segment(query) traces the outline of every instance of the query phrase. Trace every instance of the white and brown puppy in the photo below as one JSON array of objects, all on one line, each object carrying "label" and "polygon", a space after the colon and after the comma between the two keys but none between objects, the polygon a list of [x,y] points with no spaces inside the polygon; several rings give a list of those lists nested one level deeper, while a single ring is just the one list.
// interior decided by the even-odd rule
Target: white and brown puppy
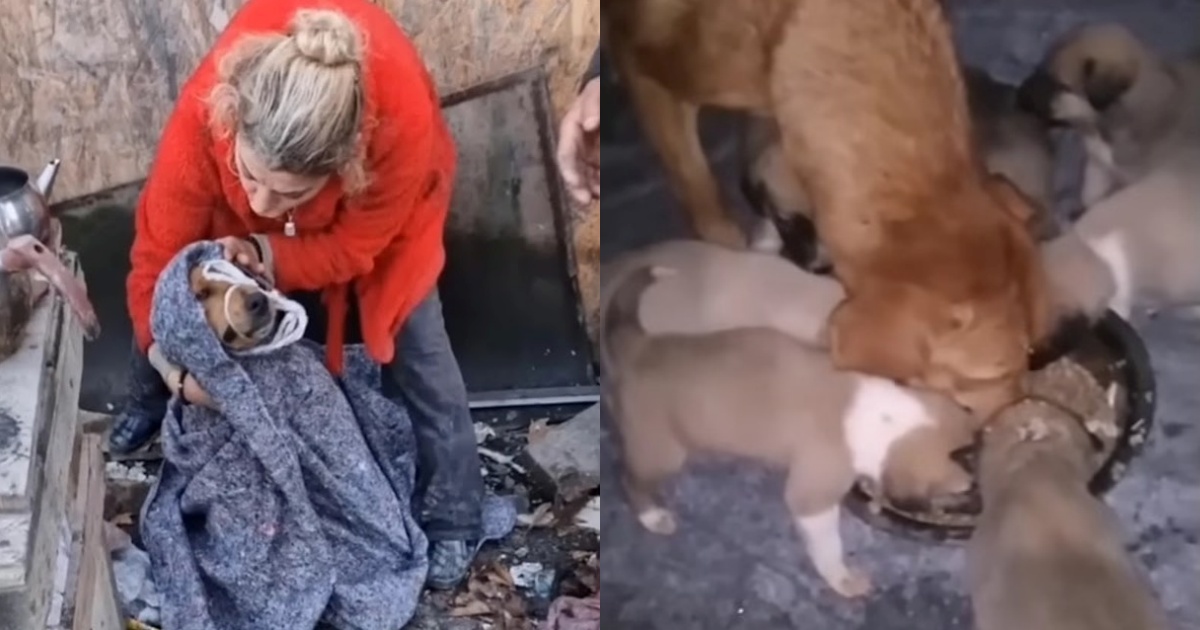
[{"label": "white and brown puppy", "polygon": [[869,479],[896,503],[919,502],[968,490],[972,479],[950,456],[953,451],[969,443],[975,424],[966,412],[943,396],[914,391],[879,378],[834,370],[828,354],[772,329],[756,328],[701,335],[648,336],[637,321],[638,304],[645,288],[670,271],[642,265],[630,268],[618,278],[605,274],[603,282],[617,282],[603,293],[604,328],[601,352],[605,367],[604,396],[619,428],[624,451],[624,484],[639,521],[650,531],[668,535],[676,529],[675,517],[659,496],[663,485],[696,454],[709,453],[750,458],[787,471],[785,500],[817,572],[837,592],[850,598],[870,591],[869,577],[846,566],[839,528],[840,503],[857,478]]},{"label": "white and brown puppy", "polygon": [[1142,572],[1124,548],[1122,532],[1111,510],[1089,492],[1087,484],[1093,470],[1091,438],[1074,415],[1046,401],[1027,400],[1005,409],[990,423],[984,437],[978,472],[983,509],[968,549],[968,569],[976,630],[1157,630],[1167,628],[1165,616]]},{"label": "white and brown puppy", "polygon": [[[1059,227],[1053,217],[1054,199],[1054,150],[1048,128],[1037,116],[1019,107],[1016,87],[996,80],[982,70],[964,66],[963,73],[975,139],[990,173],[1003,175],[1033,202],[1034,213],[1029,221],[1031,230],[1039,240],[1056,235]],[[751,238],[751,247],[757,251],[778,252],[804,268],[817,273],[827,273],[832,270],[827,251],[821,244],[812,221],[812,208],[795,172],[787,163],[783,154],[778,127],[771,119],[752,117],[747,124],[743,139],[747,157],[741,180],[742,191],[751,207],[761,218]]]},{"label": "white and brown puppy", "polygon": [[[1107,274],[1075,277],[1074,290],[1109,295],[1108,306],[1126,319],[1139,309],[1155,311],[1200,305],[1200,176],[1200,149],[1177,152],[1173,159],[1159,165],[1136,181],[1093,204],[1061,239],[1082,240],[1104,264]],[[1055,267],[1055,261],[1046,259],[1047,271]]]},{"label": "white and brown puppy", "polygon": [[1163,60],[1135,37],[1128,29],[1116,23],[1088,24],[1067,33],[1053,45],[1041,63],[1018,90],[1021,105],[1050,124],[1069,127],[1081,133],[1087,154],[1082,202],[1088,206],[1121,187],[1140,179],[1173,155],[1178,147],[1200,147],[1200,118],[1194,114],[1200,110],[1200,57],[1194,56],[1172,61]]}]

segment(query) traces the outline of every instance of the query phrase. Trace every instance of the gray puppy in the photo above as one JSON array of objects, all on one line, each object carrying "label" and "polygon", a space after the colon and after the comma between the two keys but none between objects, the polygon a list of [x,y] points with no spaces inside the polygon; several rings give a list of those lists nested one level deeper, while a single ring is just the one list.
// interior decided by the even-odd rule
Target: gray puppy
[{"label": "gray puppy", "polygon": [[1125,551],[1121,529],[1109,507],[1090,493],[1087,486],[1093,468],[1091,439],[1077,418],[1057,405],[1038,400],[1026,400],[999,413],[985,430],[978,474],[984,509],[968,548],[968,568],[976,630],[1166,630],[1166,616],[1136,561]]}]

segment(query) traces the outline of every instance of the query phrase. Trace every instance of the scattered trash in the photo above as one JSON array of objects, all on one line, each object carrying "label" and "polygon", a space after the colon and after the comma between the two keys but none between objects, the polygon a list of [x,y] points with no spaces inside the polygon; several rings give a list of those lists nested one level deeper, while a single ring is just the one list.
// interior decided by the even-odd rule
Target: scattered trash
[{"label": "scattered trash", "polygon": [[579,598],[566,596],[557,598],[551,605],[547,618],[540,630],[600,630],[601,612],[599,594],[585,598]]},{"label": "scattered trash", "polygon": [[144,483],[152,481],[156,476],[147,471],[145,463],[140,461],[127,462],[109,461],[105,468],[106,478],[112,481],[126,481]]},{"label": "scattered trash", "polygon": [[580,510],[575,516],[574,523],[578,526],[598,532],[600,531],[600,520],[601,516],[600,507],[600,496],[598,495],[589,500]]},{"label": "scattered trash", "polygon": [[481,444],[488,440],[495,438],[497,434],[496,430],[489,425],[481,422],[476,422],[474,425],[474,431],[476,442],[477,444]]},{"label": "scattered trash", "polygon": [[520,588],[532,588],[537,574],[544,570],[542,563],[536,562],[524,562],[510,568],[509,571],[513,584]]},{"label": "scattered trash", "polygon": [[505,465],[522,474],[526,474],[527,470],[522,466],[514,461],[513,457],[483,446],[476,446],[479,454],[500,464]]},{"label": "scattered trash", "polygon": [[[149,555],[143,550],[136,547],[124,532],[111,523],[105,523],[105,538],[110,547],[114,579],[118,598],[123,614],[142,624],[160,625],[162,598],[153,581]],[[130,629],[147,627],[129,625]]]}]

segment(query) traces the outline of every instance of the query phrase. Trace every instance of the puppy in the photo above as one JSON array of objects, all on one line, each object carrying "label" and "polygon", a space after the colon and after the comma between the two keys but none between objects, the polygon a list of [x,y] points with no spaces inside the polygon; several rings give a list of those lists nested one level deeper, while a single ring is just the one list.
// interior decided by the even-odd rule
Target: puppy
[{"label": "puppy", "polygon": [[[846,295],[835,279],[807,272],[776,255],[735,250],[699,241],[677,240],[660,243],[626,254],[606,265],[603,272],[605,288],[620,287],[630,273],[651,267],[664,271],[643,292],[636,310],[639,323],[648,334],[703,334],[741,328],[761,327],[772,328],[812,346],[827,347],[826,323],[830,314]],[[602,289],[602,301],[607,299]]]},{"label": "puppy", "polygon": [[[675,516],[661,503],[661,486],[698,453],[712,453],[751,458],[788,471],[785,498],[816,570],[833,589],[845,597],[864,595],[870,588],[868,576],[846,566],[839,532],[840,502],[858,476],[874,482],[896,503],[924,502],[939,496],[967,491],[972,478],[949,457],[951,452],[970,442],[974,423],[967,413],[947,399],[936,394],[907,389],[880,378],[834,370],[826,353],[770,329],[741,329],[706,335],[648,336],[637,322],[638,304],[646,287],[671,271],[649,265],[626,270],[617,286],[606,287],[601,355],[605,366],[604,396],[619,428],[624,450],[624,483],[632,507],[647,530],[668,535],[676,529]],[[606,274],[602,282],[613,283],[614,277]]]},{"label": "puppy", "polygon": [[[1017,87],[997,81],[982,70],[964,66],[963,71],[975,140],[983,155],[988,172],[1005,177],[1034,202],[1029,228],[1038,241],[1058,235],[1059,228],[1054,216],[1054,152],[1049,130],[1039,118],[1017,106]],[[761,220],[751,238],[751,248],[759,251],[780,253],[809,271],[824,273],[832,271],[828,253],[819,241],[812,220],[812,209],[802,187],[783,154],[778,127],[771,119],[754,117],[746,127],[743,141],[748,155],[741,181],[743,194]]]},{"label": "puppy", "polygon": [[1115,23],[1083,25],[1060,38],[1018,91],[1021,106],[1053,125],[1067,126],[1081,134],[1087,154],[1082,201],[1087,207],[1119,188],[1141,178],[1181,146],[1196,147],[1200,138],[1200,120],[1194,115],[1200,106],[1200,58],[1195,55],[1171,62],[1159,58],[1125,28]]},{"label": "puppy", "polygon": [[1116,518],[1105,504],[1090,494],[1087,485],[1093,469],[1091,440],[1076,417],[1049,402],[1026,400],[999,413],[985,432],[978,473],[983,509],[968,549],[968,569],[976,630],[1154,630],[1167,628],[1163,611],[1133,559],[1127,554]]},{"label": "puppy", "polygon": [[1200,168],[1200,150],[1179,153],[1170,161],[1159,165],[1147,175],[1092,205],[1072,227],[1072,234],[1064,237],[1082,240],[1105,265],[1108,278],[1094,277],[1075,285],[1081,290],[1109,294],[1108,308],[1128,319],[1136,309],[1159,310],[1200,305],[1200,181],[1195,177]]},{"label": "puppy", "polygon": [[191,269],[189,277],[191,290],[203,308],[207,322],[223,345],[232,350],[250,350],[267,340],[276,329],[278,317],[277,308],[267,294],[266,286],[253,286],[216,280],[206,277],[201,266]]}]

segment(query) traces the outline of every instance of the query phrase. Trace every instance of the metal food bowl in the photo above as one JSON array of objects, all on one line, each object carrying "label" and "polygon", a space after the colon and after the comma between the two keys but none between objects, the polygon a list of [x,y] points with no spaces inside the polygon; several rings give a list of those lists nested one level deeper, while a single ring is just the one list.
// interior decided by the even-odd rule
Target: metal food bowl
[{"label": "metal food bowl", "polygon": [[[1090,488],[1095,495],[1103,495],[1122,478],[1131,460],[1140,452],[1151,431],[1156,404],[1155,380],[1149,356],[1142,339],[1127,321],[1110,311],[1092,329],[1092,333],[1065,355],[1089,371],[1106,392],[1115,382],[1118,394],[1115,405],[1116,418],[1119,434],[1091,481]],[[847,497],[845,505],[853,514],[872,526],[907,537],[935,541],[963,539],[970,536],[981,507],[977,488],[972,488],[969,495],[953,509],[940,512],[953,516],[956,523],[938,522],[932,513],[908,511],[881,501],[874,501],[860,483]],[[973,470],[975,457],[971,457],[966,465]]]}]

